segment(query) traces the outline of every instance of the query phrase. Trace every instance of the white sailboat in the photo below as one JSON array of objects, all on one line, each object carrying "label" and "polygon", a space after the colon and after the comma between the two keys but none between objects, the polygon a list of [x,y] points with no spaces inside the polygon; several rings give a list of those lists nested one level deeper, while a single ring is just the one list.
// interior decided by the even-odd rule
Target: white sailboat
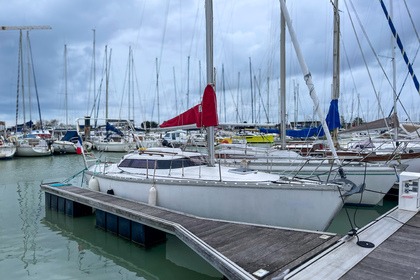
[{"label": "white sailboat", "polygon": [[0,159],[11,159],[14,155],[16,151],[16,147],[15,147],[14,143],[12,143],[7,139],[6,128],[6,124],[4,121],[0,121]]},{"label": "white sailboat", "polygon": [[0,140],[0,159],[11,159],[15,155],[16,149],[15,145],[14,144],[9,142],[5,142],[2,140]]},{"label": "white sailboat", "polygon": [[[214,161],[214,127],[218,122],[216,106],[216,97],[213,84],[212,19],[212,0],[206,0],[207,44],[207,78],[208,84],[204,91],[202,102],[179,116],[166,122],[166,125],[173,122],[179,125],[195,123],[199,127],[206,127],[208,137],[209,158],[199,153],[185,152],[175,148],[153,148],[142,151],[137,151],[126,155],[117,163],[103,163],[97,162],[85,172],[90,188],[169,209],[203,217],[257,224],[323,231],[327,228],[334,217],[343,206],[346,193],[345,188],[352,186],[348,181],[344,183],[327,183],[313,180],[282,178],[278,175],[223,166]],[[186,119],[190,119],[190,123],[181,123]]]},{"label": "white sailboat", "polygon": [[[219,144],[215,150],[216,156],[219,160],[220,164],[236,167],[241,167],[250,170],[255,170],[288,176],[311,179],[318,179],[324,181],[333,181],[341,179],[340,170],[340,166],[333,161],[331,157],[322,158],[318,157],[302,156],[296,152],[288,150],[268,149],[261,149],[251,146],[236,144]],[[346,204],[370,206],[377,205],[389,191],[398,180],[398,174],[403,171],[406,166],[402,165],[389,166],[385,164],[361,162],[357,159],[354,161],[350,160],[343,162],[342,166],[345,170],[345,177],[357,185],[364,184],[365,188],[364,192],[352,195],[345,200]]]},{"label": "white sailboat", "polygon": [[[34,70],[31,46],[29,36],[29,31],[27,31],[28,57],[31,67],[28,72],[28,79],[30,82],[30,74],[32,74],[37,100],[40,128],[37,130],[32,131],[32,119],[28,122],[25,121],[25,109],[24,86],[24,78],[22,38],[22,30],[20,30],[19,53],[19,58],[18,71],[20,75],[18,75],[18,90],[16,121],[16,129],[15,134],[12,139],[16,146],[16,156],[28,157],[37,156],[47,156],[52,155],[52,149],[47,141],[43,137],[48,138],[51,136],[48,130],[44,129],[42,122],[40,105]],[[22,96],[23,112],[23,120],[22,131],[18,132],[19,88]],[[31,109],[31,104],[29,104],[29,109]]]},{"label": "white sailboat", "polygon": [[[301,178],[317,178],[325,181],[329,180],[333,181],[338,179],[347,178],[357,185],[365,184],[365,190],[363,193],[355,194],[345,200],[347,204],[354,204],[372,206],[377,205],[389,191],[398,179],[398,175],[406,166],[401,165],[397,168],[386,164],[359,162],[359,158],[355,157],[344,161],[344,157],[340,156],[339,160],[330,156],[323,158],[306,156],[302,156],[295,152],[286,149],[285,134],[286,136],[285,121],[285,65],[281,63],[281,91],[282,89],[281,100],[282,130],[280,134],[282,135],[282,146],[283,150],[273,149],[260,149],[246,145],[222,144],[216,148],[216,155],[220,160],[221,163],[233,166],[241,166],[245,168]],[[334,2],[334,63],[332,103],[327,118],[331,125],[325,131],[333,130],[336,135],[340,121],[338,111],[339,85],[339,28],[338,1]],[[281,44],[281,52],[282,62],[284,61],[284,38]],[[341,172],[344,167],[345,173]],[[306,68],[306,73],[309,73]]]}]

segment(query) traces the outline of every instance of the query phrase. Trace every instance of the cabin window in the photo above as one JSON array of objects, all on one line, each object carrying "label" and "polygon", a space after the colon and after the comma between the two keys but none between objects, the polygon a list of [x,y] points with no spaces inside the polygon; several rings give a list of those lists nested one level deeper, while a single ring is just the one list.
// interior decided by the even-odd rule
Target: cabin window
[{"label": "cabin window", "polygon": [[155,169],[155,161],[156,163],[156,169],[174,169],[186,167],[191,166],[205,165],[207,162],[205,156],[198,156],[196,157],[186,158],[170,160],[158,160],[136,159],[125,159],[117,166],[122,167],[134,168],[145,169]]}]

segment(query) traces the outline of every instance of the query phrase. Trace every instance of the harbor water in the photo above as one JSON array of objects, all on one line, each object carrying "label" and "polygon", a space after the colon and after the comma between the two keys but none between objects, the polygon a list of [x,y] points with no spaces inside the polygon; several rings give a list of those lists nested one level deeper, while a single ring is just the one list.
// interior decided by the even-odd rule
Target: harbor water
[{"label": "harbor water", "polygon": [[[44,194],[40,189],[41,182],[61,181],[74,175],[83,170],[84,166],[82,157],[78,155],[61,155],[57,156],[34,158],[16,158],[0,162],[0,272],[9,279],[177,279],[222,279],[222,275],[188,247],[175,237],[167,234],[167,241],[150,249],[146,249],[95,227],[95,216],[73,218],[45,209]],[[381,206],[365,208],[347,207],[342,210],[327,231],[344,234],[354,227],[361,227],[395,206],[395,201],[384,201]],[[80,184],[77,176],[72,182]]]}]

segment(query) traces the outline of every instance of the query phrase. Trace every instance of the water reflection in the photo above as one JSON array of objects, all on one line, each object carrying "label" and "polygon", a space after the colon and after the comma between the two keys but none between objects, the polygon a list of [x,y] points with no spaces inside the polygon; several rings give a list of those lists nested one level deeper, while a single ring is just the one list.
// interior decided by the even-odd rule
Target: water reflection
[{"label": "water reflection", "polygon": [[18,198],[17,198],[19,206],[19,217],[21,221],[22,244],[23,246],[20,259],[24,265],[23,266],[28,276],[30,275],[28,268],[29,264],[37,264],[37,248],[36,241],[39,229],[39,221],[44,207],[42,203],[42,193],[39,188],[28,182],[18,182],[16,191]]},{"label": "water reflection", "polygon": [[381,204],[373,207],[344,206],[343,208],[334,219],[331,224],[327,231],[336,233],[341,234],[347,234],[347,232],[353,228],[360,228],[366,225],[377,218],[384,214],[396,206],[397,206],[397,200],[392,200],[384,199]]},{"label": "water reflection", "polygon": [[127,276],[134,272],[136,277],[148,279],[221,279],[222,275],[220,274],[174,236],[167,235],[167,242],[147,250],[112,234],[95,228],[95,218],[92,216],[88,217],[74,218],[68,217],[60,213],[46,209],[45,217],[41,222],[53,231],[73,242],[67,249],[68,259],[76,257],[79,270],[87,274],[94,273],[96,277],[98,272],[110,269],[117,269],[119,274]]}]

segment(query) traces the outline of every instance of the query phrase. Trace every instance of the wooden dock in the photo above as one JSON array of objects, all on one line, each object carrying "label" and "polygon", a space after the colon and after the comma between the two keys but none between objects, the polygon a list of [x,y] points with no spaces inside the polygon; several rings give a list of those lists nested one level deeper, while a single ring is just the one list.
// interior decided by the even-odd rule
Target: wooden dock
[{"label": "wooden dock", "polygon": [[[333,234],[254,225],[221,221],[201,218],[172,211],[120,198],[106,194],[92,191],[88,189],[70,186],[54,186],[44,184],[40,187],[48,194],[59,198],[57,205],[65,213],[69,211],[60,201],[67,200],[112,214],[123,219],[128,220],[175,235],[229,279],[281,279],[288,273],[321,253],[335,244],[339,243],[341,236]],[[70,211],[76,211],[71,207]],[[87,210],[82,208],[82,212]]]},{"label": "wooden dock", "polygon": [[[420,279],[420,213],[418,212],[401,210],[397,207],[378,218],[358,231],[358,238],[353,238],[345,242],[339,242],[309,262],[296,269],[285,277],[285,279],[374,279]],[[364,248],[356,244],[357,240],[371,242],[376,246],[372,248]]]},{"label": "wooden dock", "polygon": [[[119,234],[117,230],[129,220],[153,229],[151,235],[160,236],[156,231],[169,233],[176,236],[229,279],[380,279],[420,279],[420,212],[402,210],[397,207],[358,230],[355,236],[340,236],[330,233],[323,233],[228,222],[196,217],[128,200],[78,187],[68,186],[53,187],[49,185],[40,185],[47,195],[56,197],[56,207],[58,211],[79,214],[93,209],[103,213],[109,213],[114,221],[112,232]],[[65,200],[83,205],[79,210],[65,207]],[[357,245],[357,241],[374,244],[373,249]],[[92,207],[87,210],[83,207]]]}]

